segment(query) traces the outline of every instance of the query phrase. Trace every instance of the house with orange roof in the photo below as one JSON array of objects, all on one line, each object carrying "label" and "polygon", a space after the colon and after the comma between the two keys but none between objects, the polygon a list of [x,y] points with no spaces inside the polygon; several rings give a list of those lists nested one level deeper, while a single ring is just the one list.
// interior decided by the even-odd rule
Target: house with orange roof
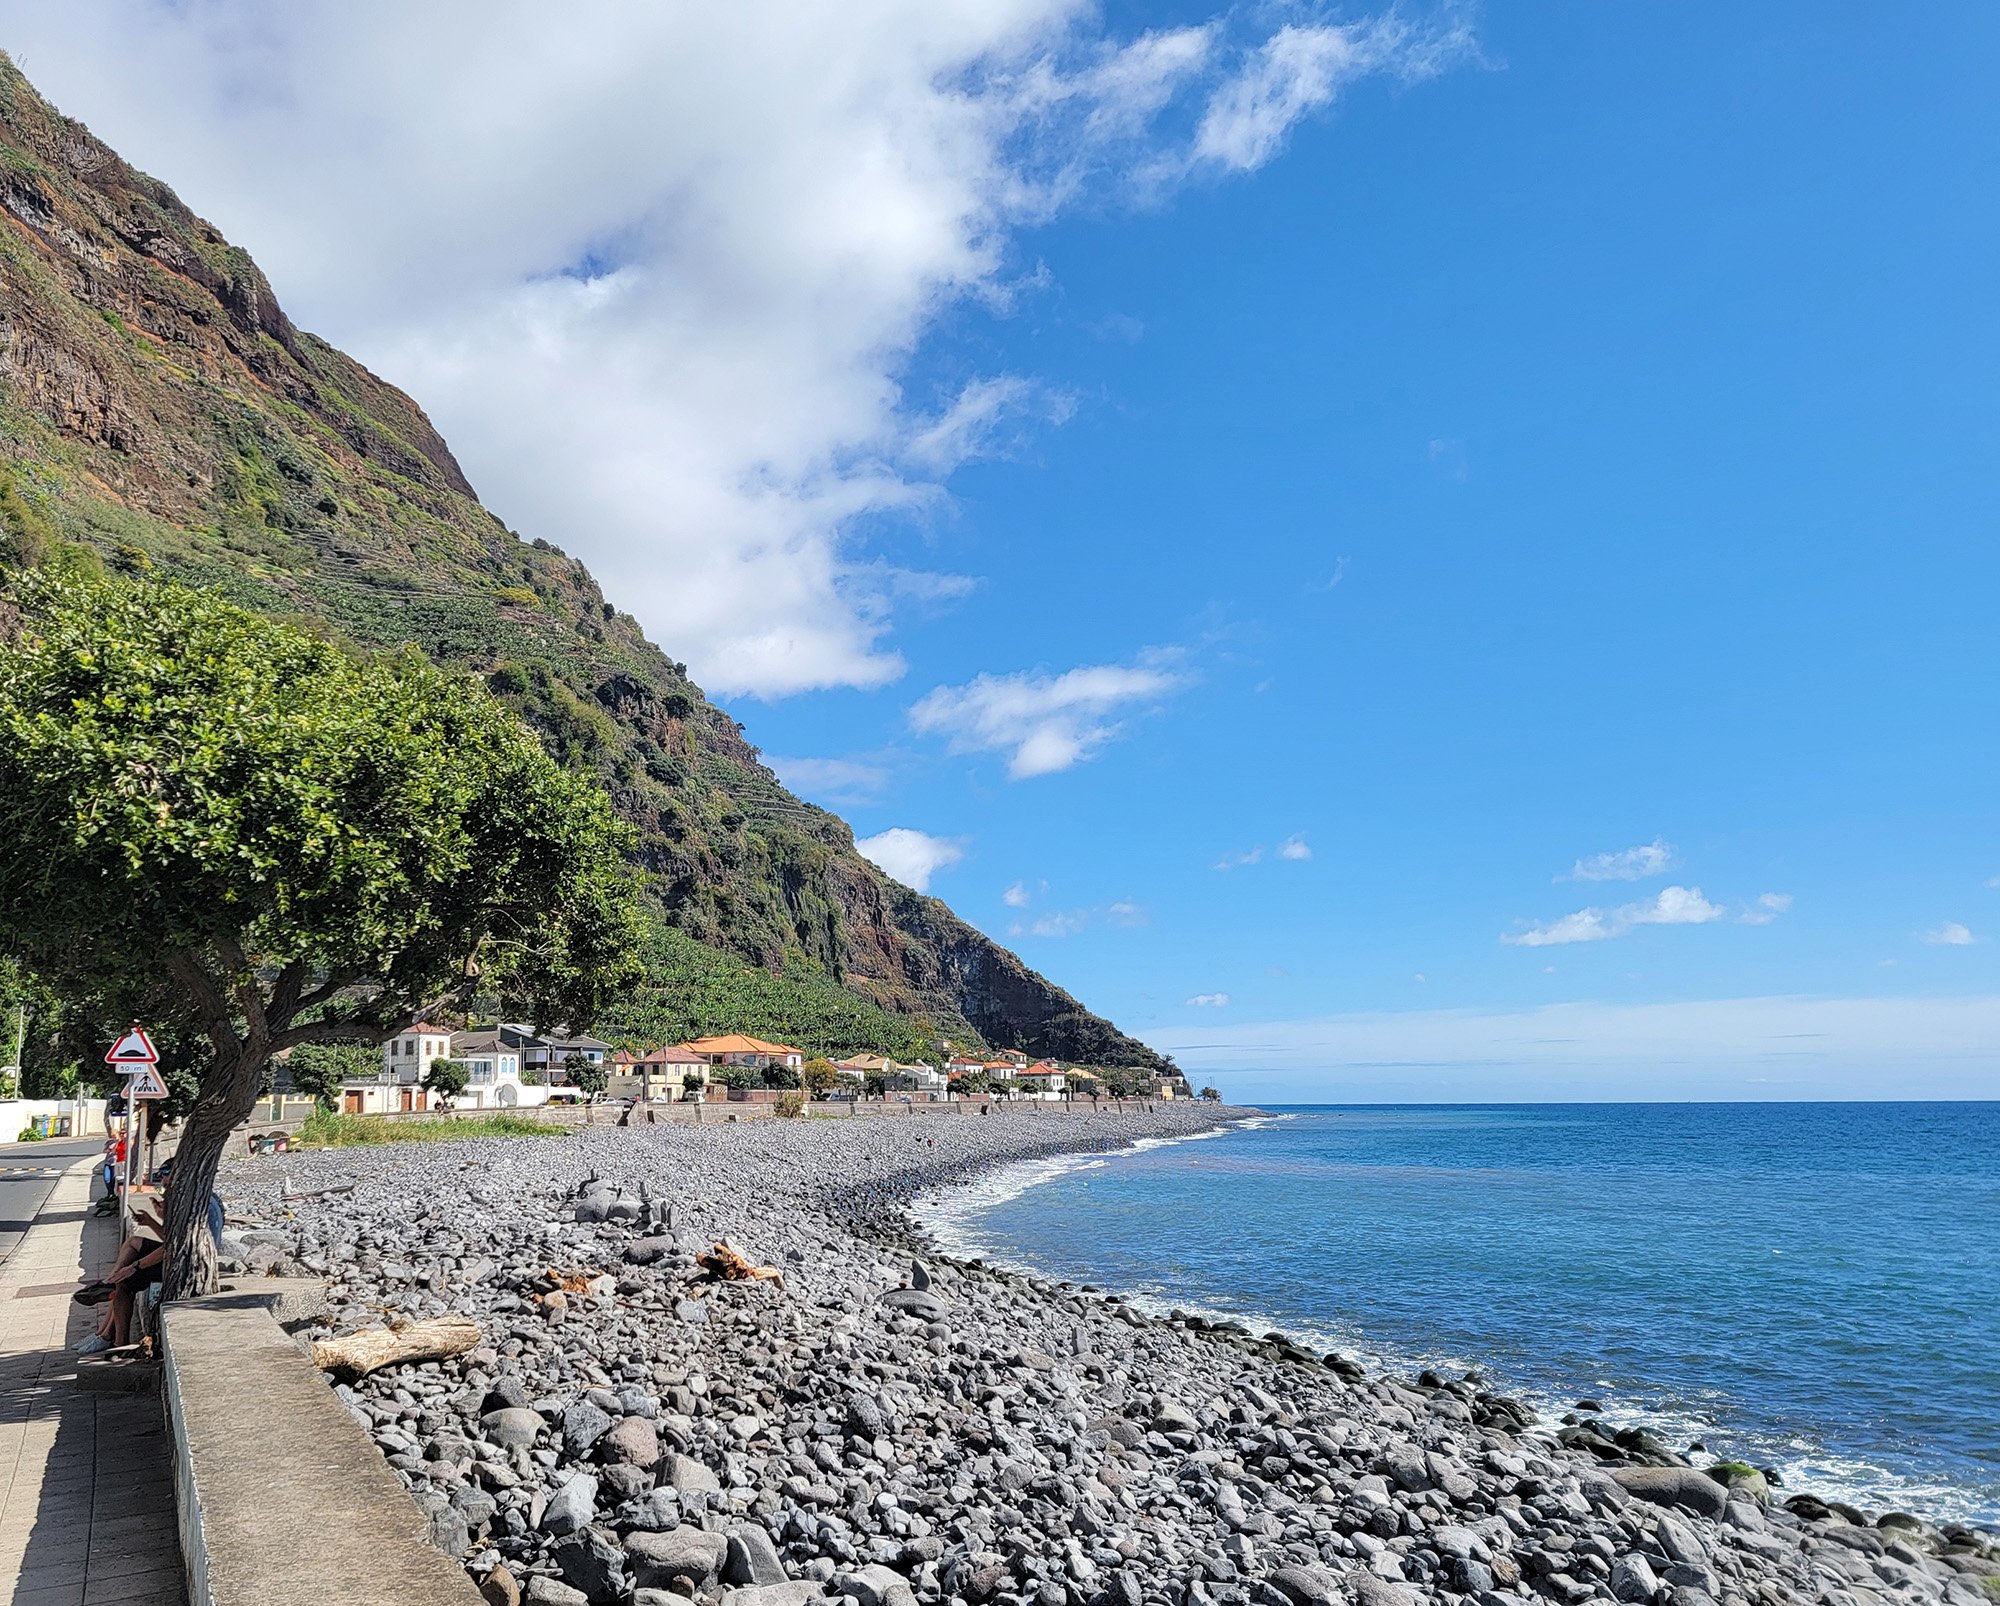
[{"label": "house with orange roof", "polygon": [[607,1079],[607,1095],[640,1103],[698,1099],[706,1084],[710,1060],[685,1044],[654,1049],[640,1056],[622,1051],[611,1057]]},{"label": "house with orange roof", "polygon": [[711,1067],[742,1065],[761,1070],[779,1066],[797,1070],[804,1064],[805,1054],[798,1048],[764,1041],[744,1034],[736,1033],[699,1038],[677,1046],[700,1057]]}]

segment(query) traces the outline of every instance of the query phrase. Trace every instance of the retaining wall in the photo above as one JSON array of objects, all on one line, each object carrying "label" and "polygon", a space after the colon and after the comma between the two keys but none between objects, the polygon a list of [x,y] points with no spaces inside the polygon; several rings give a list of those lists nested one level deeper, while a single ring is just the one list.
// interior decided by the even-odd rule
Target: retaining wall
[{"label": "retaining wall", "polygon": [[462,1567],[427,1542],[428,1521],[305,1354],[283,1328],[271,1305],[284,1294],[240,1290],[163,1307],[163,1396],[173,1443],[176,1503],[189,1606],[372,1606],[408,1602],[423,1606],[485,1606]]}]

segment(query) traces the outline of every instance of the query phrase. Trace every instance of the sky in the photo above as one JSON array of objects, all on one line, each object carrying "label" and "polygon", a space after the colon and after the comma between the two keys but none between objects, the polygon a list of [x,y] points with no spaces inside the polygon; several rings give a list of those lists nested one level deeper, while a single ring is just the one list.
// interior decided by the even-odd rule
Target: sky
[{"label": "sky", "polygon": [[0,2],[0,41],[50,96],[254,252],[291,315],[419,397],[501,517],[578,555],[729,710],[794,789],[845,814],[869,854],[1233,1097],[1301,1099],[2000,1097],[1997,489],[2000,13],[1979,5],[1084,6],[1061,0],[653,6],[220,0]]}]

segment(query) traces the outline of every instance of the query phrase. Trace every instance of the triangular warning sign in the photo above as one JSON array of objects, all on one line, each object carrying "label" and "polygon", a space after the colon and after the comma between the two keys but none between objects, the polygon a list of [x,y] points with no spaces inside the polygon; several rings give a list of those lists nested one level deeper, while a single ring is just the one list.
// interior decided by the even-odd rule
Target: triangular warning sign
[{"label": "triangular warning sign", "polygon": [[105,1057],[107,1063],[122,1066],[157,1064],[160,1056],[143,1028],[134,1023],[112,1047]]},{"label": "triangular warning sign", "polygon": [[127,1068],[127,1097],[134,1100],[160,1099],[168,1096],[169,1090],[155,1065],[141,1062]]}]

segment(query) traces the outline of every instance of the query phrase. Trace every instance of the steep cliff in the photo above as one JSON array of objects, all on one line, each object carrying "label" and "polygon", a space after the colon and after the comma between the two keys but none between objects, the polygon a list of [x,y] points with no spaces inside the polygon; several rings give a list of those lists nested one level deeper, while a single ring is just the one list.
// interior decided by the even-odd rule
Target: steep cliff
[{"label": "steep cliff", "polygon": [[414,401],[289,320],[255,263],[173,195],[45,103],[4,55],[0,59],[0,560],[14,567],[39,561],[55,543],[90,549],[116,570],[177,576],[272,613],[304,618],[364,648],[414,643],[439,662],[474,670],[569,763],[595,769],[637,834],[636,865],[664,924],[693,942],[674,947],[676,966],[738,971],[732,959],[823,991],[830,981],[858,1007],[825,1011],[824,1046],[903,1048],[930,1034],[1108,1063],[1153,1064],[1156,1057],[933,900],[892,882],[856,853],[848,826],[782,788],[732,721],[602,593],[585,568],[544,538],[522,539],[481,506],[450,450]]}]

